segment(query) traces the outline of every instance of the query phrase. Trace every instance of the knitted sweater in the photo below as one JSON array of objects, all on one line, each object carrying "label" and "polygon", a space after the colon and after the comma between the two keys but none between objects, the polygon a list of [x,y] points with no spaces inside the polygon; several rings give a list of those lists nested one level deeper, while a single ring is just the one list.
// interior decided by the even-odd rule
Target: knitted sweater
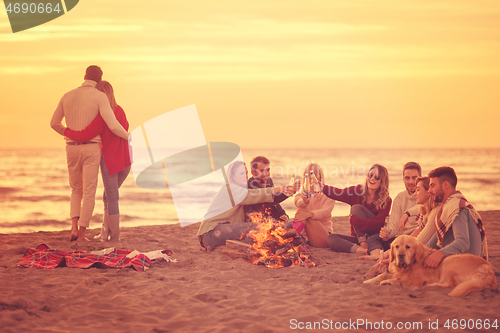
[{"label": "knitted sweater", "polygon": [[[65,117],[66,125],[73,130],[77,131],[82,130],[90,124],[99,113],[100,113],[110,130],[116,135],[128,141],[128,133],[120,124],[115,117],[107,96],[102,92],[94,88],[97,83],[91,80],[85,80],[81,86],[66,93],[60,100],[51,120],[51,127],[62,136],[65,128],[62,121]],[[98,135],[90,141],[100,141],[100,135]],[[66,141],[71,141],[68,137]]]},{"label": "knitted sweater", "polygon": [[323,193],[330,198],[339,201],[346,203],[352,206],[356,204],[361,204],[375,215],[375,219],[364,218],[360,218],[356,216],[352,216],[351,221],[351,235],[356,235],[353,227],[354,227],[363,232],[370,234],[378,233],[385,223],[385,219],[389,214],[390,208],[391,210],[392,198],[388,197],[385,204],[382,209],[378,210],[374,204],[362,203],[363,197],[362,193],[363,189],[362,185],[353,186],[342,189],[336,188],[325,184],[323,188]]},{"label": "knitted sweater", "polygon": [[[332,216],[331,217],[332,211],[335,205],[335,200],[331,199],[325,195],[322,195],[319,199],[315,196],[311,196],[311,198],[306,208],[314,214],[313,220],[318,220],[322,224],[323,224],[328,232],[333,233]],[[296,193],[294,198],[294,202],[296,206],[301,198],[301,193]]]},{"label": "knitted sweater", "polygon": [[[412,195],[406,190],[404,190],[395,197],[393,201],[392,208],[389,218],[388,225],[387,229],[391,230],[388,238],[394,238],[404,233],[398,232],[398,223],[405,211],[409,210],[416,205],[416,197]],[[416,218],[418,214],[418,209],[416,214],[410,216],[405,226],[405,230],[404,234],[411,234],[418,226]]]}]

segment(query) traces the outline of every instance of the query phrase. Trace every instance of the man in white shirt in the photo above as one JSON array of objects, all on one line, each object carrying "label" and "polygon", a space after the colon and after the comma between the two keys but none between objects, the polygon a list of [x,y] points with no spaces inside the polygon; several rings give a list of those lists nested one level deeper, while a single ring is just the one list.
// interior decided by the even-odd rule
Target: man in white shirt
[{"label": "man in white shirt", "polygon": [[[405,190],[399,193],[393,200],[391,213],[387,224],[388,225],[381,229],[379,235],[373,235],[368,238],[368,253],[375,258],[378,258],[380,252],[387,250],[394,239],[398,236],[404,234],[411,234],[418,226],[416,216],[410,216],[408,210],[416,205],[416,198],[414,195],[416,188],[416,179],[421,176],[421,168],[419,164],[415,162],[407,162],[403,168],[403,179],[405,186]],[[405,225],[405,232],[398,230],[398,223],[404,213],[410,217]]]},{"label": "man in white shirt", "polygon": [[[100,134],[88,142],[78,143],[66,138],[66,148],[68,169],[70,185],[72,189],[70,201],[70,216],[72,223],[70,241],[78,240],[85,241],[85,231],[89,226],[95,204],[95,195],[98,178],[99,165],[101,156],[100,143]],[[97,66],[89,66],[86,70],[83,85],[68,92],[61,98],[51,120],[51,127],[62,136],[65,128],[62,122],[65,117],[66,125],[73,130],[84,130],[99,113],[113,133],[122,138],[128,140],[129,133],[117,121],[106,94],[94,88],[98,82],[102,79],[102,70]]]}]

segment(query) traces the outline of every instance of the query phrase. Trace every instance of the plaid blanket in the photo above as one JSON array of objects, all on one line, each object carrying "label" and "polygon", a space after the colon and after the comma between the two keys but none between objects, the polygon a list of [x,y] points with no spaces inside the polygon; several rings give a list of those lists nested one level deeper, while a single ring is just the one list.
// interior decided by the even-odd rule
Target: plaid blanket
[{"label": "plaid blanket", "polygon": [[[82,251],[76,251],[68,252],[54,249],[50,249],[45,244],[41,244],[35,249],[31,248],[27,250],[23,257],[17,265],[28,268],[32,267],[42,269],[53,269],[58,267],[88,268],[94,265],[104,265],[113,268],[122,268],[131,267],[138,271],[146,271],[150,266],[151,260],[144,254],[138,254],[131,257],[127,257],[132,251],[116,249],[105,255],[100,255]],[[166,250],[165,254],[170,255],[170,251]]]},{"label": "plaid blanket", "polygon": [[436,231],[438,238],[437,246],[441,248],[443,245],[444,236],[451,226],[462,209],[468,209],[470,216],[476,223],[481,235],[482,243],[482,252],[481,256],[488,261],[488,254],[487,241],[483,224],[480,216],[476,209],[471,205],[460,191],[456,191],[445,201],[438,212],[435,223]]}]

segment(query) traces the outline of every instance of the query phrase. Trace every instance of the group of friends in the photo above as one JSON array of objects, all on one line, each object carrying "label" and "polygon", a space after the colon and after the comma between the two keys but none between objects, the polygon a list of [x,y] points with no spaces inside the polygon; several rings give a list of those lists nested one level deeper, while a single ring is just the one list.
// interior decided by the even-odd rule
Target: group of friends
[{"label": "group of friends", "polygon": [[[456,187],[458,179],[453,168],[446,166],[436,168],[423,177],[419,163],[409,162],[403,166],[402,174],[405,190],[397,194],[393,201],[389,194],[389,173],[383,165],[375,164],[370,167],[363,184],[342,188],[338,188],[325,184],[324,169],[314,162],[306,166],[301,179],[313,174],[319,190],[311,196],[305,188],[306,182],[280,186],[275,186],[270,176],[270,160],[263,156],[256,156],[251,163],[251,176],[249,180],[246,164],[241,161],[234,162],[227,167],[227,185],[215,195],[201,224],[197,235],[201,245],[209,250],[225,244],[227,240],[238,240],[259,226],[254,216],[269,218],[282,223],[290,232],[303,235],[311,246],[331,249],[337,252],[364,254],[364,258],[379,258],[388,250],[392,241],[399,235],[411,235],[424,245],[438,250],[427,257],[424,263],[427,267],[437,267],[444,257],[460,253],[468,253],[488,259],[485,231],[479,214]],[[70,200],[70,216],[72,223],[70,240],[85,240],[85,231],[89,226],[95,204],[95,196],[100,166],[104,187],[104,216],[100,234],[95,237],[104,241],[120,239],[119,188],[127,177],[132,163],[129,143],[128,122],[124,111],[116,102],[113,89],[110,83],[102,80],[103,71],[97,66],[90,66],[86,69],[83,85],[68,92],[62,97],[51,119],[51,128],[65,137],[69,181],[72,190]],[[351,205],[349,217],[350,235],[334,234],[332,216],[336,200]],[[297,210],[293,219],[288,216],[280,203],[292,196]],[[227,201],[228,193],[232,196],[231,205],[220,203]],[[65,118],[66,126],[62,123]]]},{"label": "group of friends", "polygon": [[[428,267],[437,267],[444,257],[460,253],[469,253],[487,259],[487,246],[484,228],[479,214],[456,187],[458,179],[453,168],[446,166],[436,168],[423,177],[421,167],[417,162],[408,162],[403,167],[402,174],[405,190],[397,194],[392,201],[389,192],[389,173],[383,165],[375,164],[370,167],[363,184],[342,188],[326,185],[323,168],[315,163],[308,164],[302,175],[302,180],[312,172],[319,183],[321,191],[315,195],[309,195],[304,183],[297,185],[275,186],[270,176],[270,160],[263,156],[256,156],[251,163],[251,176],[248,180],[246,166],[242,161],[233,162],[227,169],[228,188],[234,197],[239,197],[229,209],[221,206],[218,197],[222,190],[213,199],[198,232],[200,245],[210,250],[225,244],[226,240],[243,239],[249,231],[257,229],[259,222],[251,216],[258,216],[284,223],[284,227],[304,236],[311,247],[330,248],[335,252],[356,253],[363,254],[362,259],[373,259],[382,258],[395,238],[401,235],[410,235],[426,246],[437,250],[426,258],[424,264]],[[350,205],[350,236],[333,233],[332,213],[336,200]],[[293,220],[288,216],[280,204],[292,195],[297,210]]]}]

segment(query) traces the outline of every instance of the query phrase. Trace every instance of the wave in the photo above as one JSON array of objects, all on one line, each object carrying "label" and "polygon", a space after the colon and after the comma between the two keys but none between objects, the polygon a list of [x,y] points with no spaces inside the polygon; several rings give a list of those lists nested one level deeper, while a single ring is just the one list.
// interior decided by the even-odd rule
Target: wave
[{"label": "wave", "polygon": [[[120,214],[120,222],[126,222],[131,221],[138,220],[142,219],[142,217],[124,214]],[[103,214],[94,214],[91,219],[91,222],[102,222],[103,220]]]},{"label": "wave", "polygon": [[[0,188],[0,197],[4,196],[1,200],[13,202],[15,201],[22,202],[39,202],[43,201],[60,202],[69,202],[70,198],[70,195],[53,195],[31,196],[11,196],[8,194],[14,193],[21,190],[20,189]],[[167,200],[171,200],[172,196],[168,193],[161,194],[155,193],[149,194],[131,194],[121,195],[120,198],[121,202],[127,201],[134,202],[163,203]],[[97,194],[95,198],[96,198],[96,202],[102,201],[102,195]]]},{"label": "wave", "polygon": [[35,196],[17,197],[19,196],[9,198],[9,201],[31,202],[48,201],[53,201],[51,202],[58,201],[69,201],[71,197],[67,196],[64,196],[48,195],[46,196]]},{"label": "wave", "polygon": [[473,183],[478,183],[482,185],[493,185],[498,184],[500,183],[500,179],[490,178],[471,178],[473,179],[469,179],[466,181]]},{"label": "wave", "polygon": [[[14,228],[31,227],[54,226],[66,228],[67,226],[71,225],[71,221],[69,219],[65,220],[45,219],[33,220],[29,219],[29,220],[20,221],[16,222],[6,222],[0,223],[0,229],[4,228],[9,229]],[[137,220],[141,220],[141,217],[123,214],[119,217],[121,222],[125,222]],[[94,214],[91,219],[91,222],[95,222],[100,223],[103,219],[103,214]]]},{"label": "wave", "polygon": [[66,227],[66,226],[70,225],[70,221],[65,221],[53,220],[49,219],[49,220],[45,219],[47,220],[29,220],[17,222],[10,222],[0,223],[0,228],[12,228],[29,227],[33,227],[33,226],[37,227],[49,225],[56,226],[62,226]]},{"label": "wave", "polygon": [[0,187],[0,195],[5,195],[16,192],[20,190],[20,188],[10,187]]}]

